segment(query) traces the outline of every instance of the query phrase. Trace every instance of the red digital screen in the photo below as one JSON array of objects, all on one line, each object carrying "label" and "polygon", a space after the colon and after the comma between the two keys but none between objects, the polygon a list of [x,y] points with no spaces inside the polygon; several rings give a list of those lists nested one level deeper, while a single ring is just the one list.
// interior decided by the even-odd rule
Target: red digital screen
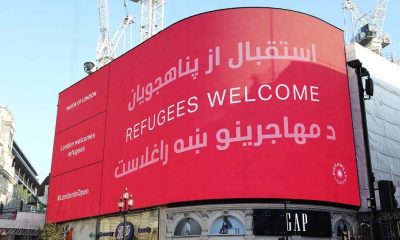
[{"label": "red digital screen", "polygon": [[318,19],[304,14],[280,9],[258,8],[243,8],[217,11],[194,16],[173,25],[109,64],[109,82],[104,152],[100,214],[117,212],[115,205],[126,187],[135,199],[135,209],[187,201],[217,199],[282,199],[322,201],[356,206],[360,204],[349,97],[342,31]]},{"label": "red digital screen", "polygon": [[106,113],[102,113],[70,128],[56,134],[54,145],[51,175],[53,176],[86,166],[103,160],[104,133],[105,127]]},{"label": "red digital screen", "polygon": [[102,167],[102,163],[98,163],[54,177],[51,177],[50,182],[47,211],[46,216],[46,222],[59,222],[99,215],[100,194]]},{"label": "red digital screen", "polygon": [[74,125],[106,110],[107,97],[109,70],[109,66],[105,66],[81,81],[60,93],[59,97],[56,127],[56,133]]}]

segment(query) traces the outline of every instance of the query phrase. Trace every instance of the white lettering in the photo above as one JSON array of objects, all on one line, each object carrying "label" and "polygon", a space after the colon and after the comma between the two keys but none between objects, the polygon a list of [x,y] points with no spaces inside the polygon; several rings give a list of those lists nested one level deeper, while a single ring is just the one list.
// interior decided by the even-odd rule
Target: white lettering
[{"label": "white lettering", "polygon": [[[239,91],[240,91],[241,88],[239,87],[235,87],[237,88],[230,88],[230,104],[240,103],[241,102],[240,97],[240,93],[236,92]],[[236,97],[240,98],[238,100],[234,100],[235,96]],[[234,93],[235,92],[237,93]]]},{"label": "white lettering", "polygon": [[[158,112],[143,119],[139,122],[133,123],[133,131],[131,126],[126,128],[126,135],[125,139],[127,144],[131,140],[138,138],[146,132],[144,131],[151,131],[158,127],[162,127],[165,123],[170,122],[189,113],[193,113],[197,111],[198,107],[197,99],[196,95],[189,98],[190,99],[180,101],[174,104],[169,105],[166,109],[162,109]],[[133,132],[133,139],[132,136],[132,130]]]},{"label": "white lettering", "polygon": [[[290,91],[288,86],[284,84],[280,84],[276,87],[275,91],[276,97],[280,100],[286,100],[288,99],[290,95]],[[283,87],[286,92],[286,96],[282,97],[279,92],[280,88],[281,88]]]},{"label": "white lettering", "polygon": [[[248,103],[248,102],[263,101],[268,101],[273,99],[277,99],[281,101],[293,100],[294,101],[306,101],[319,102],[318,96],[319,96],[318,90],[318,86],[301,86],[293,85],[279,84],[273,88],[270,84],[263,84],[257,87],[257,94],[254,96],[248,96],[250,95],[248,86],[243,87],[235,87],[227,89],[221,90],[217,90],[214,92],[208,92],[207,95],[210,107],[221,106],[225,104],[239,104],[243,102]],[[228,94],[230,96],[225,96]],[[225,97],[227,99],[225,102]]]},{"label": "white lettering", "polygon": [[89,194],[89,189],[78,189],[78,190],[71,192],[70,192],[63,194],[59,194],[57,197],[57,201],[62,201],[67,200],[73,198],[82,197]]},{"label": "white lettering", "polygon": [[272,97],[272,95],[270,94],[266,97],[263,96],[261,91],[262,91],[263,88],[266,87],[270,90],[272,90],[271,86],[267,84],[264,84],[260,86],[258,90],[258,95],[260,99],[260,100],[265,101],[267,101],[271,99]]},{"label": "white lettering", "polygon": [[249,98],[248,93],[248,87],[247,86],[243,89],[245,89],[245,99],[244,97],[246,103],[247,102],[253,102],[257,100],[254,98]]},{"label": "white lettering", "polygon": [[221,97],[220,94],[218,91],[215,91],[213,99],[211,99],[211,97],[210,93],[207,93],[207,94],[209,101],[211,107],[214,107],[216,99],[217,99],[220,106],[222,106],[224,102],[226,91],[226,90],[225,88],[223,92]]},{"label": "white lettering", "polygon": [[66,111],[68,111],[80,105],[80,104],[85,102],[93,98],[97,95],[97,92],[95,91],[91,93],[90,93],[87,95],[79,99],[66,107]]},{"label": "white lettering", "polygon": [[302,221],[303,231],[306,232],[306,225],[308,222],[308,218],[307,214],[303,213],[302,216]]},{"label": "white lettering", "polygon": [[290,213],[286,213],[286,219],[287,231],[291,232],[290,231],[292,230],[291,225],[291,221],[290,223],[291,218],[291,214]]},{"label": "white lettering", "polygon": [[185,112],[183,111],[181,111],[185,109],[185,107],[181,105],[186,102],[184,101],[186,100],[183,100],[177,103],[177,116],[178,118],[185,115]]},{"label": "white lettering", "polygon": [[145,129],[147,125],[146,126],[147,119],[143,119],[141,122],[140,134],[142,135],[143,134],[143,130]]},{"label": "white lettering", "polygon": [[294,92],[294,97],[295,101],[297,99],[296,96],[300,99],[298,100],[303,100],[303,96],[304,96],[306,101],[307,101],[307,88],[308,87],[304,86],[303,87],[300,95],[298,88],[296,87],[298,86],[294,86],[293,90]]},{"label": "white lettering", "polygon": [[132,128],[127,128],[126,131],[126,142],[128,142],[128,137],[130,141],[131,139],[132,141],[132,135],[131,137],[132,132]]},{"label": "white lettering", "polygon": [[[316,92],[318,89],[318,87],[316,86],[312,86],[310,87],[311,93],[311,101],[315,102],[319,102],[319,99],[315,97],[318,97],[319,93],[318,95],[318,92]],[[316,91],[314,91],[315,89]]]},{"label": "white lettering", "polygon": [[[161,126],[165,123],[166,119],[165,116],[165,112],[166,111],[162,110],[158,113],[157,118],[157,122],[159,126]],[[160,116],[161,114],[161,118]]]},{"label": "white lettering", "polygon": [[[134,138],[135,138],[139,136],[139,132],[140,128],[139,130],[140,123],[136,123],[134,126]],[[132,140],[131,138],[130,140]]]},{"label": "white lettering", "polygon": [[300,217],[299,214],[300,213],[294,213],[293,217],[294,222],[292,221],[292,217],[291,213],[286,213],[286,221],[287,231],[301,232],[306,232],[306,226],[308,222],[308,218],[307,214],[303,213],[302,212]]},{"label": "white lettering", "polygon": [[167,115],[167,121],[172,121],[174,118],[174,114],[173,116],[175,105],[175,104],[168,106],[167,111],[168,112]]},{"label": "white lettering", "polygon": [[301,231],[300,226],[298,214],[295,214],[295,218],[294,231]]},{"label": "white lettering", "polygon": [[194,109],[188,108],[188,112],[191,113],[193,113],[197,111],[198,107],[197,100],[199,99],[195,96],[191,96],[193,97],[189,98],[188,102],[188,106],[193,107],[193,108]]}]

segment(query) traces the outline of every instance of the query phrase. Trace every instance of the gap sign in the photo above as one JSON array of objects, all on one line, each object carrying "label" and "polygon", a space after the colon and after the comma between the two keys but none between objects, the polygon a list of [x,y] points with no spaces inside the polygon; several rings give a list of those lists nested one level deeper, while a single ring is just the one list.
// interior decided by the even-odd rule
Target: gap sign
[{"label": "gap sign", "polygon": [[288,210],[274,209],[270,210],[262,209],[255,209],[253,222],[254,224],[254,235],[271,236],[299,235],[313,237],[332,237],[331,217],[329,212],[293,210]]}]

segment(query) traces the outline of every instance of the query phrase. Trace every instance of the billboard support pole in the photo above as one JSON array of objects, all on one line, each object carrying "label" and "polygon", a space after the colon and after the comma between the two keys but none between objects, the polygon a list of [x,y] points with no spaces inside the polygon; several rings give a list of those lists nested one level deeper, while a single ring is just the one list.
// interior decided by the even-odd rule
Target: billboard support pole
[{"label": "billboard support pole", "polygon": [[126,235],[125,231],[126,231],[125,227],[126,229],[126,213],[124,210],[123,215],[123,230],[122,239],[125,240]]},{"label": "billboard support pole", "polygon": [[284,201],[285,217],[286,222],[285,227],[285,240],[288,240],[288,231],[287,227],[288,229],[287,223],[288,225],[287,220],[288,222],[287,217],[287,204],[290,202],[288,201]]},{"label": "billboard support pole", "polygon": [[366,76],[370,77],[369,73],[366,69],[362,67],[362,63],[357,59],[346,62],[348,66],[354,69],[357,77],[358,91],[359,95],[360,109],[361,116],[363,137],[365,152],[366,164],[368,180],[370,200],[371,216],[370,222],[371,228],[371,235],[373,240],[379,240],[379,231],[377,219],[375,189],[374,185],[375,179],[372,168],[372,164],[371,160],[369,140],[368,135],[368,129],[365,108],[364,89],[362,79],[362,77]]}]

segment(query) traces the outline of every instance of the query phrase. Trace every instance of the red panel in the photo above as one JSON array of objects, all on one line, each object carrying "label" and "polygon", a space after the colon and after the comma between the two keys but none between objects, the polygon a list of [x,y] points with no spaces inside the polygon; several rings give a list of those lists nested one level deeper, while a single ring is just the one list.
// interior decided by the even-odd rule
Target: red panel
[{"label": "red panel", "polygon": [[98,215],[99,213],[100,191],[102,164],[98,163],[74,171],[51,178],[49,192],[47,213],[46,218],[46,222],[57,222],[64,221]]},{"label": "red panel", "polygon": [[56,133],[53,152],[53,157],[51,174],[53,176],[95,163],[103,160],[103,153],[105,124],[106,112],[72,127],[59,133]]},{"label": "red panel", "polygon": [[60,93],[59,97],[57,117],[56,128],[56,133],[74,125],[95,115],[106,110],[107,98],[108,84],[109,66],[105,66],[99,70],[67,89]]},{"label": "red panel", "polygon": [[238,9],[221,11],[200,15],[177,24],[116,61],[111,67],[104,170],[104,176],[101,213],[115,212],[113,205],[127,186],[136,198],[135,204],[137,208],[195,200],[240,198],[267,198],[313,200],[355,205],[359,205],[359,196],[346,72],[342,31],[312,17],[294,12],[274,9]]}]

